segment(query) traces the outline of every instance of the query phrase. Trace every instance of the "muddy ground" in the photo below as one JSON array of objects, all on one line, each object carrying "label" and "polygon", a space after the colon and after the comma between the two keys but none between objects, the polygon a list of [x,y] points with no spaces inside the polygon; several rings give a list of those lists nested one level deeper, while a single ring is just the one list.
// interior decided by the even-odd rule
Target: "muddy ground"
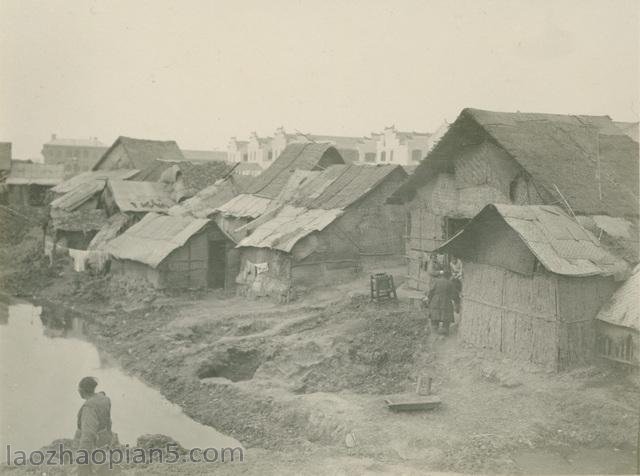
[{"label": "muddy ground", "polygon": [[[250,301],[222,293],[183,293],[172,295],[156,292],[145,285],[106,277],[80,277],[64,265],[49,272],[34,254],[34,269],[43,271],[29,288],[37,299],[60,304],[84,317],[86,335],[100,348],[117,358],[126,370],[162,392],[171,401],[180,404],[188,415],[238,439],[247,449],[247,463],[216,467],[223,474],[308,474],[382,472],[412,474],[427,471],[520,473],[524,472],[629,473],[635,469],[635,447],[638,428],[639,386],[635,376],[616,368],[590,366],[557,375],[464,345],[453,335],[447,338],[429,333],[424,311],[407,303],[373,304],[354,291],[366,291],[365,279],[304,295],[299,301],[284,306],[267,301]],[[443,405],[434,412],[392,413],[383,402],[388,395],[413,392],[419,377],[424,383],[430,376]],[[201,474],[202,467],[146,467],[145,472]],[[279,467],[286,462],[287,472]]]}]

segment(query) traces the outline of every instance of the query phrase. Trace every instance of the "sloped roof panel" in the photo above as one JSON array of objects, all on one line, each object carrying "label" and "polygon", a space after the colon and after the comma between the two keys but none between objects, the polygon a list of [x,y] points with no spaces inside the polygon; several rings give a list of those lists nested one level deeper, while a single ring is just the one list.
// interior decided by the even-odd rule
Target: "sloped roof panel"
[{"label": "sloped roof panel", "polygon": [[51,207],[70,211],[74,210],[90,199],[95,195],[103,190],[105,185],[104,181],[93,180],[92,181],[84,182],[74,188],[70,191],[55,199],[51,203]]},{"label": "sloped roof panel", "polygon": [[271,199],[244,193],[239,195],[238,195],[216,209],[220,214],[242,218],[256,218],[263,214],[268,209],[272,202]]},{"label": "sloped roof panel", "polygon": [[[314,209],[310,210],[286,205],[272,218],[264,222],[252,231],[250,235],[238,243],[237,247],[254,247],[275,249],[286,252],[290,252],[298,241],[314,232],[321,231],[344,212],[338,209],[330,210]],[[251,223],[246,227],[251,229]]]},{"label": "sloped roof panel", "polygon": [[622,273],[628,268],[625,262],[611,253],[600,244],[595,237],[578,223],[563,212],[560,208],[552,206],[521,206],[498,204],[490,204],[485,207],[462,231],[442,245],[439,250],[445,251],[472,233],[474,224],[480,224],[489,216],[497,213],[510,228],[514,230],[531,252],[548,271],[562,275],[573,276],[612,275]]},{"label": "sloped roof panel", "polygon": [[193,236],[205,227],[211,221],[204,219],[198,219],[190,217],[178,217],[149,213],[140,221],[127,230],[123,234],[108,242],[105,248],[108,253],[119,259],[126,259],[143,263],[155,268],[173,251],[181,247]]},{"label": "sloped roof panel", "polygon": [[131,181],[113,180],[108,183],[115,202],[121,212],[149,212],[166,211],[176,203],[172,198],[170,187],[165,184],[156,182],[145,182]]},{"label": "sloped roof panel", "polygon": [[314,170],[334,164],[343,164],[344,160],[336,149],[330,143],[293,143],[289,144],[275,161],[255,179],[246,193],[259,195],[268,198],[275,198],[286,184],[291,173],[296,170]]},{"label": "sloped roof panel", "polygon": [[115,170],[109,170],[91,171],[83,172],[68,179],[55,186],[52,190],[54,192],[63,194],[69,192],[79,185],[97,180],[105,181],[110,179],[115,180],[125,180],[131,178],[139,172],[137,169],[117,169]]},{"label": "sloped roof panel", "polygon": [[598,313],[597,319],[612,324],[640,331],[640,306],[637,305],[640,300],[640,264],[635,268],[630,278],[618,288],[611,298]]}]

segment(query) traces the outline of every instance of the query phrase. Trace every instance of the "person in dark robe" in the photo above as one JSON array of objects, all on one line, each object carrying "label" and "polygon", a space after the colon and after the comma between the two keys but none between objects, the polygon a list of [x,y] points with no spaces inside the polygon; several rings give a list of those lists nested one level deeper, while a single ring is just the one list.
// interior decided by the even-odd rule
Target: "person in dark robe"
[{"label": "person in dark robe", "polygon": [[436,277],[432,278],[430,287],[426,294],[425,303],[428,309],[429,318],[433,330],[438,331],[442,323],[442,332],[447,336],[449,332],[449,326],[454,320],[454,309],[459,309],[460,297],[457,288],[450,278],[449,271],[440,271]]},{"label": "person in dark robe", "polygon": [[[94,392],[98,381],[93,377],[85,377],[79,382],[78,392],[85,401],[78,413],[77,420],[77,428],[74,440],[77,450],[85,450],[89,453],[98,448],[108,448],[112,441],[113,435],[111,429],[112,424],[111,417],[111,402],[104,392]],[[81,464],[77,466],[77,475],[103,474],[107,468],[103,465],[92,465],[90,458],[88,464]]]}]

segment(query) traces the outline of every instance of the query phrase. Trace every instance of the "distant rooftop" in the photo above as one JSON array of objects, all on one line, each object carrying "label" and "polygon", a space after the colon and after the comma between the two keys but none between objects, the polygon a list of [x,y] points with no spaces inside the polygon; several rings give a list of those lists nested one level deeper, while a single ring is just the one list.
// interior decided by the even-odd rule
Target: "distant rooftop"
[{"label": "distant rooftop", "polygon": [[84,139],[62,138],[58,137],[56,134],[52,134],[50,140],[43,145],[64,146],[87,147],[96,147],[105,148],[109,146],[99,141],[96,137]]}]

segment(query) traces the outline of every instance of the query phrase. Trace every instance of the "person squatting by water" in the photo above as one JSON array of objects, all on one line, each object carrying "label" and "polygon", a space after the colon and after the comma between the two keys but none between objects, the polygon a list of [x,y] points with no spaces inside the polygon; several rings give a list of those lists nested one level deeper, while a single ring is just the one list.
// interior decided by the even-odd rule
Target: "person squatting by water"
[{"label": "person squatting by water", "polygon": [[441,323],[443,334],[448,335],[450,325],[454,320],[454,310],[458,313],[460,302],[460,295],[456,285],[450,278],[450,274],[448,270],[440,270],[434,278],[432,278],[430,286],[423,300],[428,310],[428,316],[433,330],[438,331]]},{"label": "person squatting by water", "polygon": [[[77,420],[77,428],[74,439],[75,450],[84,450],[90,454],[94,450],[99,448],[108,449],[113,439],[111,415],[111,402],[104,392],[95,392],[97,381],[94,377],[85,377],[80,380],[78,387],[79,394],[85,401],[78,413]],[[77,469],[77,475],[108,474],[108,465],[104,464],[96,465],[89,460],[84,464],[78,464]],[[79,461],[79,453],[75,461]]]}]

